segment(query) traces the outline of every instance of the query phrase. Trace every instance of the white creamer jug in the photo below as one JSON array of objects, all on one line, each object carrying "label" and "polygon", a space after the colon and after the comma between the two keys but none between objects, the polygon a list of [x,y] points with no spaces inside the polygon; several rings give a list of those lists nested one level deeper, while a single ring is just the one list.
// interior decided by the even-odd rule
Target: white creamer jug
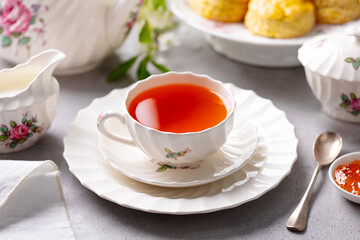
[{"label": "white creamer jug", "polygon": [[50,126],[56,114],[57,104],[59,93],[59,85],[56,79],[52,75],[55,68],[65,56],[62,52],[55,50],[47,50],[29,59],[26,63],[20,64],[13,68],[0,70],[0,153],[4,153],[18,151],[26,148],[32,145],[44,135],[46,131]]}]

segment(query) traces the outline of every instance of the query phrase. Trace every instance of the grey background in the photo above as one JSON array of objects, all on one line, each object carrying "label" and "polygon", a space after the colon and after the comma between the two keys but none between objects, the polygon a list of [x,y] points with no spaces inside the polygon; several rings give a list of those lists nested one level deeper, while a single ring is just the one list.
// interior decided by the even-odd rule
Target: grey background
[{"label": "grey background", "polygon": [[[166,65],[173,71],[190,71],[201,74],[206,74],[224,82],[231,82],[241,88],[254,90],[259,96],[272,100],[276,107],[286,112],[288,119],[295,127],[296,135],[299,140],[298,151],[298,159],[289,175],[275,188],[258,199],[235,208],[206,214],[178,216],[161,214],[152,214],[126,208],[103,199],[84,187],[79,182],[68,170],[68,166],[63,157],[63,142],[69,123],[74,120],[78,111],[89,105],[92,100],[105,95],[115,88],[120,88],[130,85],[135,80],[134,71],[118,82],[106,83],[106,76],[120,60],[119,56],[125,58],[135,53],[131,46],[131,40],[114,55],[105,60],[103,64],[96,69],[84,74],[57,77],[60,83],[61,89],[57,116],[50,130],[37,144],[26,150],[16,153],[0,155],[0,159],[27,160],[42,160],[51,159],[59,166],[61,173],[61,180],[70,221],[77,239],[248,239],[360,239],[360,206],[343,198],[330,183],[327,174],[328,167],[324,168],[318,177],[312,201],[307,230],[301,233],[293,233],[286,229],[285,222],[296,206],[307,186],[315,166],[312,151],[313,142],[317,135],[326,130],[336,131],[342,135],[344,142],[342,154],[360,150],[360,124],[348,123],[331,118],[321,112],[319,103],[312,94],[307,84],[302,67],[282,69],[275,69],[255,67],[232,61],[214,52],[197,30],[189,29],[181,37],[181,45],[171,49],[163,55],[168,61]],[[0,68],[11,67],[6,62],[0,61]]]}]

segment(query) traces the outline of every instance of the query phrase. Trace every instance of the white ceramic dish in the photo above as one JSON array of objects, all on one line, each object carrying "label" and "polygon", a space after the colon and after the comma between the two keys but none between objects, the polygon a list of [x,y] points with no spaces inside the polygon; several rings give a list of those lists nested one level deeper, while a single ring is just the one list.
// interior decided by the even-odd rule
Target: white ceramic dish
[{"label": "white ceramic dish", "polygon": [[[179,168],[173,168],[158,164],[137,147],[115,141],[99,133],[99,146],[105,161],[106,159],[113,168],[129,177],[142,182],[154,185],[168,187],[184,187],[195,186],[215,181],[225,177],[235,172],[247,163],[255,151],[258,140],[258,136],[255,128],[244,114],[240,113],[241,109],[237,109],[235,116],[234,126],[226,142],[217,153],[212,155],[199,164],[194,165],[185,169]],[[115,132],[119,128],[116,121],[111,121],[107,126],[108,129]],[[120,101],[123,99],[117,99]]]},{"label": "white ceramic dish", "polygon": [[273,39],[254,35],[249,32],[242,23],[223,23],[209,20],[200,16],[191,10],[187,3],[187,0],[170,0],[169,6],[176,16],[193,27],[199,30],[205,34],[207,40],[217,52],[226,56],[231,59],[241,62],[257,66],[276,67],[292,67],[301,65],[297,58],[297,52],[300,46],[306,41],[320,34],[342,31],[348,26],[359,24],[360,20],[341,25],[333,25],[319,24],[309,33],[301,37],[288,39]]},{"label": "white ceramic dish", "polygon": [[359,65],[360,61],[358,56],[360,56],[360,32],[358,26],[354,27],[345,28],[345,32],[328,34],[319,36],[308,41],[302,45],[298,52],[298,58],[304,67],[306,75],[307,81],[315,97],[319,100],[322,105],[322,110],[332,117],[347,121],[360,123],[360,76]]},{"label": "white ceramic dish", "polygon": [[148,212],[172,214],[190,214],[211,212],[238,206],[244,203],[258,198],[278,185],[284,177],[289,174],[297,157],[297,147],[298,141],[295,135],[293,126],[287,119],[284,113],[275,107],[272,102],[256,95],[253,91],[240,89],[230,84],[231,89],[239,105],[257,128],[260,138],[256,151],[250,162],[233,174],[214,182],[200,186],[184,188],[168,188],[155,186],[139,182],[117,172],[104,160],[98,147],[96,120],[98,113],[102,111],[104,106],[116,107],[118,98],[125,96],[126,89],[115,90],[106,96],[95,100],[86,108],[80,111],[74,122],[70,124],[67,135],[64,139],[64,157],[68,164],[71,172],[77,177],[81,184],[103,198],[123,206]]},{"label": "white ceramic dish", "polygon": [[343,196],[349,200],[356,203],[360,204],[360,196],[358,195],[353,194],[343,189],[339,186],[337,184],[334,179],[334,175],[336,168],[340,165],[348,164],[354,161],[355,160],[360,160],[360,152],[353,152],[355,153],[350,153],[342,156],[336,159],[331,165],[329,169],[329,176],[330,180],[332,183],[340,193]]}]

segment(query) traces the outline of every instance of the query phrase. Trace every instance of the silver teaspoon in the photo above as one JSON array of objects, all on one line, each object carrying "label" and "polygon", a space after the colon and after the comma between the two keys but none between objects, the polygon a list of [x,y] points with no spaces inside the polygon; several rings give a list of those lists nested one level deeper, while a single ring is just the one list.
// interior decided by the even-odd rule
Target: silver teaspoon
[{"label": "silver teaspoon", "polygon": [[307,219],[310,206],[310,202],[317,175],[322,166],[328,165],[333,162],[340,152],[342,147],[342,140],[341,136],[336,133],[332,132],[324,132],[318,136],[314,144],[313,148],[314,152],[314,156],[317,164],[316,168],[313,174],[308,187],[297,207],[291,215],[286,223],[287,228],[292,231],[303,231],[306,227],[307,223]]}]

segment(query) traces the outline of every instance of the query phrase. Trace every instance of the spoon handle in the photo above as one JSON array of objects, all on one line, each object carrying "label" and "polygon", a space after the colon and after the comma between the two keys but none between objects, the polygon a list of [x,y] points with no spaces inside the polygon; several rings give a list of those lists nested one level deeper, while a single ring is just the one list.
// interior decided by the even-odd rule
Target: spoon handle
[{"label": "spoon handle", "polygon": [[287,228],[292,231],[302,231],[306,228],[307,222],[307,218],[310,206],[310,203],[311,197],[315,183],[318,173],[321,168],[320,164],[317,164],[317,166],[313,174],[308,187],[301,200],[296,208],[289,218],[286,224]]}]

